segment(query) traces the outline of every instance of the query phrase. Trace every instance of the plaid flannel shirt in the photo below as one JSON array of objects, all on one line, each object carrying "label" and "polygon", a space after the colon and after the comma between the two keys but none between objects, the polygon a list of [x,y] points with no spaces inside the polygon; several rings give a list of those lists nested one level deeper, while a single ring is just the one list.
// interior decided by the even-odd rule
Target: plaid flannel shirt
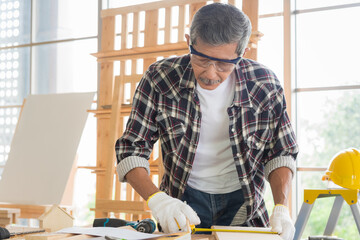
[{"label": "plaid flannel shirt", "polygon": [[[164,173],[160,189],[173,197],[181,198],[186,186],[187,180],[190,174],[199,138],[201,122],[201,113],[199,99],[195,90],[196,82],[188,54],[183,56],[161,60],[151,65],[144,74],[135,92],[132,109],[124,134],[116,143],[117,169],[120,181],[126,181],[125,176],[132,168],[143,167],[150,173],[148,160],[155,142],[160,138],[163,159]],[[232,105],[227,109],[230,122],[229,131],[232,152],[244,196],[245,202],[234,217],[231,225],[268,226],[269,221],[263,197],[265,188],[265,182],[272,170],[284,166],[289,168],[294,172],[298,148],[293,130],[287,114],[283,90],[279,82],[273,72],[257,62],[247,59],[242,59],[235,69],[236,73],[235,94]]]}]

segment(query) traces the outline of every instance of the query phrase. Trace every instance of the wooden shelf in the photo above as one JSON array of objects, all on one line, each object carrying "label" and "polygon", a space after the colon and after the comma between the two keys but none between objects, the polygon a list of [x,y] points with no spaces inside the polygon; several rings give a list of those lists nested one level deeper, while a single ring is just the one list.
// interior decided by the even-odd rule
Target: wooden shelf
[{"label": "wooden shelf", "polygon": [[155,57],[163,55],[165,56],[174,55],[179,55],[185,54],[189,52],[189,50],[185,41],[182,42],[165,44],[147,47],[135,47],[130,49],[126,49],[107,51],[103,51],[96,53],[90,54],[96,57],[98,61],[111,61],[127,59],[135,59],[144,58]]}]

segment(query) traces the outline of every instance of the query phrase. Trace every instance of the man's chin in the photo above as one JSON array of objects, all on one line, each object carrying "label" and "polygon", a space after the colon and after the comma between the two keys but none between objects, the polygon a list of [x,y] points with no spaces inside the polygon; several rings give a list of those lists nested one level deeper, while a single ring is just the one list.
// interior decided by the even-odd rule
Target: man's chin
[{"label": "man's chin", "polygon": [[208,90],[213,90],[217,88],[220,84],[220,82],[215,84],[207,84],[200,81],[199,82],[199,86],[200,84],[201,88]]}]

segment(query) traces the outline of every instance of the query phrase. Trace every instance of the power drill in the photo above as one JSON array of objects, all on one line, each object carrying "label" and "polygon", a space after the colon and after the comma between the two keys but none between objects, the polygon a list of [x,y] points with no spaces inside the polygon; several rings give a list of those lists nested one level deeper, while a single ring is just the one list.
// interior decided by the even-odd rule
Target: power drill
[{"label": "power drill", "polygon": [[93,226],[94,227],[113,227],[130,226],[134,228],[136,230],[140,232],[148,233],[152,233],[154,232],[156,228],[156,224],[155,223],[152,219],[148,218],[142,220],[134,221],[127,221],[122,219],[114,218],[96,218],[98,219],[94,219]]}]

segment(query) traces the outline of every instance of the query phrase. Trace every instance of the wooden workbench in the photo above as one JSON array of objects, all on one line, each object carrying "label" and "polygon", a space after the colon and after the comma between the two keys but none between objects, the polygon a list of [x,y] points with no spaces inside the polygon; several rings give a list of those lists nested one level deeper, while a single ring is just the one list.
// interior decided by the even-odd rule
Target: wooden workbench
[{"label": "wooden workbench", "polygon": [[[68,234],[64,234],[46,233],[44,234],[40,233],[35,233],[31,234],[21,235],[14,236],[9,239],[14,240],[46,240],[80,240],[84,239],[95,238],[95,236],[84,235]],[[215,240],[215,236],[214,235],[202,234],[195,234],[191,235],[191,240]],[[43,235],[47,234],[48,238],[40,238],[39,236]],[[22,228],[22,230],[33,230],[33,228]],[[9,231],[15,231],[13,230],[15,229],[10,227]],[[50,235],[48,234],[55,234],[50,237]],[[35,237],[32,239],[30,237],[30,236]],[[19,229],[21,228],[16,228]]]}]

